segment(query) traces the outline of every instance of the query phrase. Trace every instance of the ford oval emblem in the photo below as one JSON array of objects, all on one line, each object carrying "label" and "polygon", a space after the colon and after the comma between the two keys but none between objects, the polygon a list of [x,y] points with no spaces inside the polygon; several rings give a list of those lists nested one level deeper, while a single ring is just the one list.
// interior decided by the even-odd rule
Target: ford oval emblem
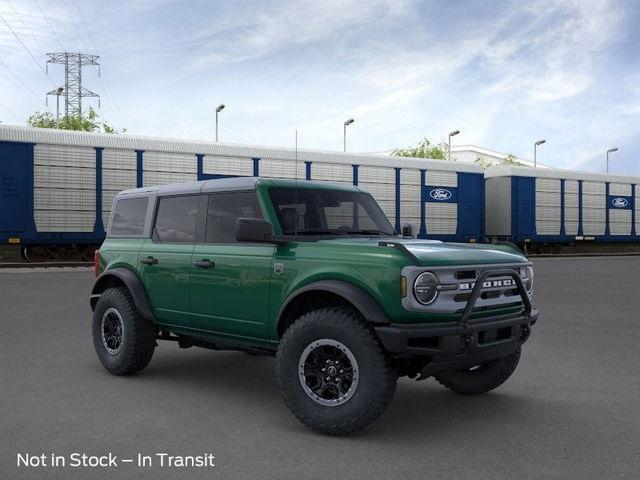
[{"label": "ford oval emblem", "polygon": [[612,205],[617,208],[624,208],[628,206],[628,200],[622,197],[617,197],[613,199],[612,200]]},{"label": "ford oval emblem", "polygon": [[452,197],[452,193],[448,190],[443,188],[435,188],[430,191],[429,194],[431,198],[438,201],[442,201],[450,199]]}]

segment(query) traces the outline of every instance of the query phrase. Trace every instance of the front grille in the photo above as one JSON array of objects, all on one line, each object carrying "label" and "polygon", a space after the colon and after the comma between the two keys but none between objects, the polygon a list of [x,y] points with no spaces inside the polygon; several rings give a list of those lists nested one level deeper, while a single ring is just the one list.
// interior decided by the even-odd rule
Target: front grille
[{"label": "front grille", "polygon": [[[531,264],[494,265],[484,265],[469,267],[448,268],[444,267],[407,267],[402,271],[411,286],[419,274],[425,271],[431,271],[437,275],[443,288],[439,293],[435,301],[430,306],[423,306],[414,301],[409,294],[402,302],[409,310],[450,313],[463,311],[474,288],[476,279],[486,270],[498,270],[513,269],[518,273],[526,285],[527,266]],[[474,308],[474,312],[494,308],[503,308],[521,304],[516,282],[510,275],[504,276],[494,276],[487,278]]]}]

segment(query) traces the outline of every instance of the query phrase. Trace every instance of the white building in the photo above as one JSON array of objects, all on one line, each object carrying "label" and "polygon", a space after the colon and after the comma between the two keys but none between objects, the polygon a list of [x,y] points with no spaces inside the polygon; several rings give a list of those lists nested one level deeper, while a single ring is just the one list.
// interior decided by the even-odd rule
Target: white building
[{"label": "white building", "polygon": [[[451,159],[459,162],[468,163],[475,163],[479,159],[484,164],[501,165],[504,160],[509,154],[470,144],[466,145],[452,145],[451,150]],[[516,157],[516,161],[520,163],[524,166],[533,167],[533,161],[524,158]],[[369,152],[381,155],[391,155],[392,151],[384,151],[382,152]],[[538,162],[536,167],[543,168],[552,168],[547,165],[542,164]]]}]

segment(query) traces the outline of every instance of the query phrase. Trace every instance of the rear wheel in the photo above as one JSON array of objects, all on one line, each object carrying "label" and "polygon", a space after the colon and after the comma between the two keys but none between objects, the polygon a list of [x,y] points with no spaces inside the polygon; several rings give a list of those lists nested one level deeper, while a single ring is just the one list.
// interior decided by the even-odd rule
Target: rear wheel
[{"label": "rear wheel", "polygon": [[394,394],[397,381],[397,373],[390,363],[376,336],[357,313],[349,309],[332,307],[312,311],[300,317],[285,333],[280,343],[276,359],[277,380],[286,405],[301,422],[312,429],[328,435],[342,435],[356,432],[377,419],[387,408]]},{"label": "rear wheel", "polygon": [[492,360],[488,362],[465,369],[446,371],[439,373],[433,376],[438,382],[447,388],[457,393],[464,395],[476,395],[488,392],[500,386],[512,375],[516,368],[520,358],[521,350],[519,346],[514,352],[504,357]]},{"label": "rear wheel", "polygon": [[117,375],[124,375],[136,373],[146,367],[152,357],[156,343],[156,329],[153,323],[141,317],[128,290],[124,288],[109,288],[103,292],[95,307],[92,326],[93,342],[99,359],[103,366],[111,373]]}]

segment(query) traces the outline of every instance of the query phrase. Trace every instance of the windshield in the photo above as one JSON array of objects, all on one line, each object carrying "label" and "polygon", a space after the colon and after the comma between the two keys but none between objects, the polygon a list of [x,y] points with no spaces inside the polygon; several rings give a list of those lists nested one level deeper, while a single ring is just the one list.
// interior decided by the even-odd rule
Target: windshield
[{"label": "windshield", "polygon": [[333,235],[346,236],[369,235],[373,236],[382,235],[395,235],[394,229],[375,200],[367,193],[326,189],[304,188],[297,189],[276,187],[269,189],[270,197],[284,235]]}]

